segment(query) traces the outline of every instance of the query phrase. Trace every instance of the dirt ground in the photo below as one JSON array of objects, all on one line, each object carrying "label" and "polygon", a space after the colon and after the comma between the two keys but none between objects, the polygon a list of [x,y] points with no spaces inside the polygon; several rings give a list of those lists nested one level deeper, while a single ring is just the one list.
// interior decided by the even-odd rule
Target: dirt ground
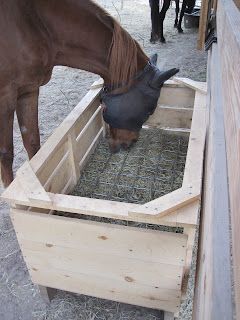
[{"label": "dirt ground", "polygon": [[[0,320],[44,320],[98,320],[110,319],[139,320],[155,320],[162,319],[161,312],[116,303],[59,291],[48,307],[43,301],[36,286],[32,284],[25,264],[23,260],[9,216],[9,210],[6,204],[0,201]],[[173,27],[174,19],[174,8],[169,9],[165,23],[165,30],[166,44],[157,43],[153,45],[149,43],[150,27],[150,14],[147,0],[124,0],[122,9],[120,0],[101,0],[97,1],[121,21],[122,25],[127,29],[134,38],[140,42],[147,54],[158,53],[159,57],[158,66],[163,69],[174,67],[180,68],[179,76],[189,77],[196,80],[204,81],[206,77],[206,54],[196,51],[197,30],[187,29],[180,35]],[[40,99],[39,103],[41,140],[44,141],[69,113],[88,90],[91,84],[98,76],[86,72],[65,67],[56,67],[50,82],[41,89]],[[18,168],[26,158],[26,154],[23,148],[16,122],[14,127],[15,155],[14,170]],[[193,276],[189,283],[188,298],[182,306],[179,319],[186,320],[191,318],[192,303],[191,298],[193,290]],[[2,190],[0,186],[0,194]]]}]

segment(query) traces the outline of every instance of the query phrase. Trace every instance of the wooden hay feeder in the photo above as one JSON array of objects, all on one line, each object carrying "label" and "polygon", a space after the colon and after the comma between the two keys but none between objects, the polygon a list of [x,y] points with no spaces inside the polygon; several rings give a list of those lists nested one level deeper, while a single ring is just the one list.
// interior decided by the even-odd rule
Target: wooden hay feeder
[{"label": "wooden hay feeder", "polygon": [[[18,171],[15,180],[1,196],[11,204],[11,216],[23,255],[34,283],[44,286],[162,310],[177,314],[185,292],[191,261],[195,232],[199,213],[202,179],[202,171],[206,126],[206,84],[178,78],[173,81],[168,81],[163,87],[157,109],[147,123],[151,127],[160,127],[172,132],[190,135],[182,188],[174,191],[143,205],[79,197],[67,195],[75,186],[85,165],[104,133],[104,126],[99,98],[102,82],[98,81],[57,129],[31,161],[25,163]],[[124,226],[54,215],[53,211],[58,211],[169,226],[183,227],[183,234]]]}]

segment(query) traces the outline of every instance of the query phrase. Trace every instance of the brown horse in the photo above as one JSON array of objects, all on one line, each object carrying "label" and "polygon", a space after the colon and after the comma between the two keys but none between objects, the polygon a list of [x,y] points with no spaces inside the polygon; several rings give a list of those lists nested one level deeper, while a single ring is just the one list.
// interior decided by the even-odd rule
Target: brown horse
[{"label": "brown horse", "polygon": [[[135,78],[146,66],[149,60],[139,46],[119,24],[94,2],[86,0],[1,0],[0,5],[0,145],[1,177],[5,186],[9,185],[13,179],[12,165],[14,152],[13,147],[13,126],[14,112],[16,112],[24,144],[30,159],[40,149],[40,143],[38,123],[38,105],[39,87],[45,84],[50,80],[54,65],[62,65],[82,69],[98,74],[103,78],[107,87],[115,88],[124,84],[130,86]],[[138,130],[111,127],[111,144],[115,147],[122,144],[129,146],[138,136]]]}]

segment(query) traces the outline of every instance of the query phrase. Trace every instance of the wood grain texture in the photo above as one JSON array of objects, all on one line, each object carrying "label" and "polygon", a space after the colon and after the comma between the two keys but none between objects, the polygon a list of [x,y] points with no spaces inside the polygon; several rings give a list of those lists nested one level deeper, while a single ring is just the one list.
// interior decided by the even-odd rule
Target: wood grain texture
[{"label": "wood grain texture", "polygon": [[218,5],[217,17],[219,50],[220,54],[220,60],[222,68],[222,72],[223,98],[224,102],[223,106],[226,144],[229,189],[231,217],[232,239],[233,265],[235,292],[236,296],[235,297],[237,317],[240,320],[240,245],[239,234],[240,226],[239,201],[240,179],[240,166],[239,168],[240,159],[240,74],[240,12],[233,1],[219,0]]},{"label": "wood grain texture", "polygon": [[209,4],[209,0],[202,0],[201,5],[201,9],[199,27],[198,39],[197,48],[200,50],[204,50],[205,44],[205,39],[207,26],[208,14]]},{"label": "wood grain texture", "polygon": [[181,282],[186,255],[187,236],[180,234],[105,224],[43,214],[27,213],[17,210],[11,210],[11,216],[23,254],[33,280],[39,284],[80,293],[94,295],[127,303],[131,302],[140,305],[158,308],[163,308],[168,311],[177,312],[181,296]]},{"label": "wood grain texture", "polygon": [[233,319],[233,309],[231,281],[230,235],[229,233],[230,227],[228,193],[228,186],[227,165],[225,144],[223,110],[223,91],[220,66],[219,47],[217,44],[213,44],[212,49],[209,53],[208,68],[208,80],[209,90],[208,99],[209,121],[205,165],[203,207],[201,217],[201,223],[198,259],[197,277],[194,301],[194,320],[228,320]]}]

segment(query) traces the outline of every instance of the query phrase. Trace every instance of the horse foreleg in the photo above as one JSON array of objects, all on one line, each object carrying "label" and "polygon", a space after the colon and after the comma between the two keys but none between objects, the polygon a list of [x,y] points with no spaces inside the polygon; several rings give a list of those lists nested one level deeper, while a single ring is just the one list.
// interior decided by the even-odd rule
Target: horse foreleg
[{"label": "horse foreleg", "polygon": [[20,129],[22,136],[24,146],[27,151],[28,155],[30,159],[36,154],[40,147],[40,139],[38,121],[38,102],[39,90],[28,93],[23,94],[18,98],[17,107],[16,112],[17,110],[17,116]]},{"label": "horse foreleg", "polygon": [[9,100],[1,99],[0,104],[0,167],[1,179],[3,183],[4,187],[6,187],[12,182],[13,178],[13,172],[12,168],[13,160],[13,132],[14,110],[15,105],[13,101]]},{"label": "horse foreleg", "polygon": [[164,0],[162,8],[159,14],[159,21],[160,37],[160,41],[164,43],[165,41],[165,39],[163,35],[163,24],[166,14],[166,13],[169,8],[171,0]]},{"label": "horse foreleg", "polygon": [[187,0],[183,0],[182,6],[181,10],[178,24],[177,28],[179,33],[182,33],[183,31],[182,27],[181,26],[183,17],[186,10],[187,2]]},{"label": "horse foreleg", "polygon": [[176,16],[174,26],[176,29],[178,25],[178,21],[179,9],[179,0],[175,0],[176,5],[176,9],[175,10]]},{"label": "horse foreleg", "polygon": [[159,38],[159,18],[158,20],[159,14],[159,0],[149,0],[149,2],[151,9],[151,21],[152,25],[151,34],[150,42],[155,43]]}]

